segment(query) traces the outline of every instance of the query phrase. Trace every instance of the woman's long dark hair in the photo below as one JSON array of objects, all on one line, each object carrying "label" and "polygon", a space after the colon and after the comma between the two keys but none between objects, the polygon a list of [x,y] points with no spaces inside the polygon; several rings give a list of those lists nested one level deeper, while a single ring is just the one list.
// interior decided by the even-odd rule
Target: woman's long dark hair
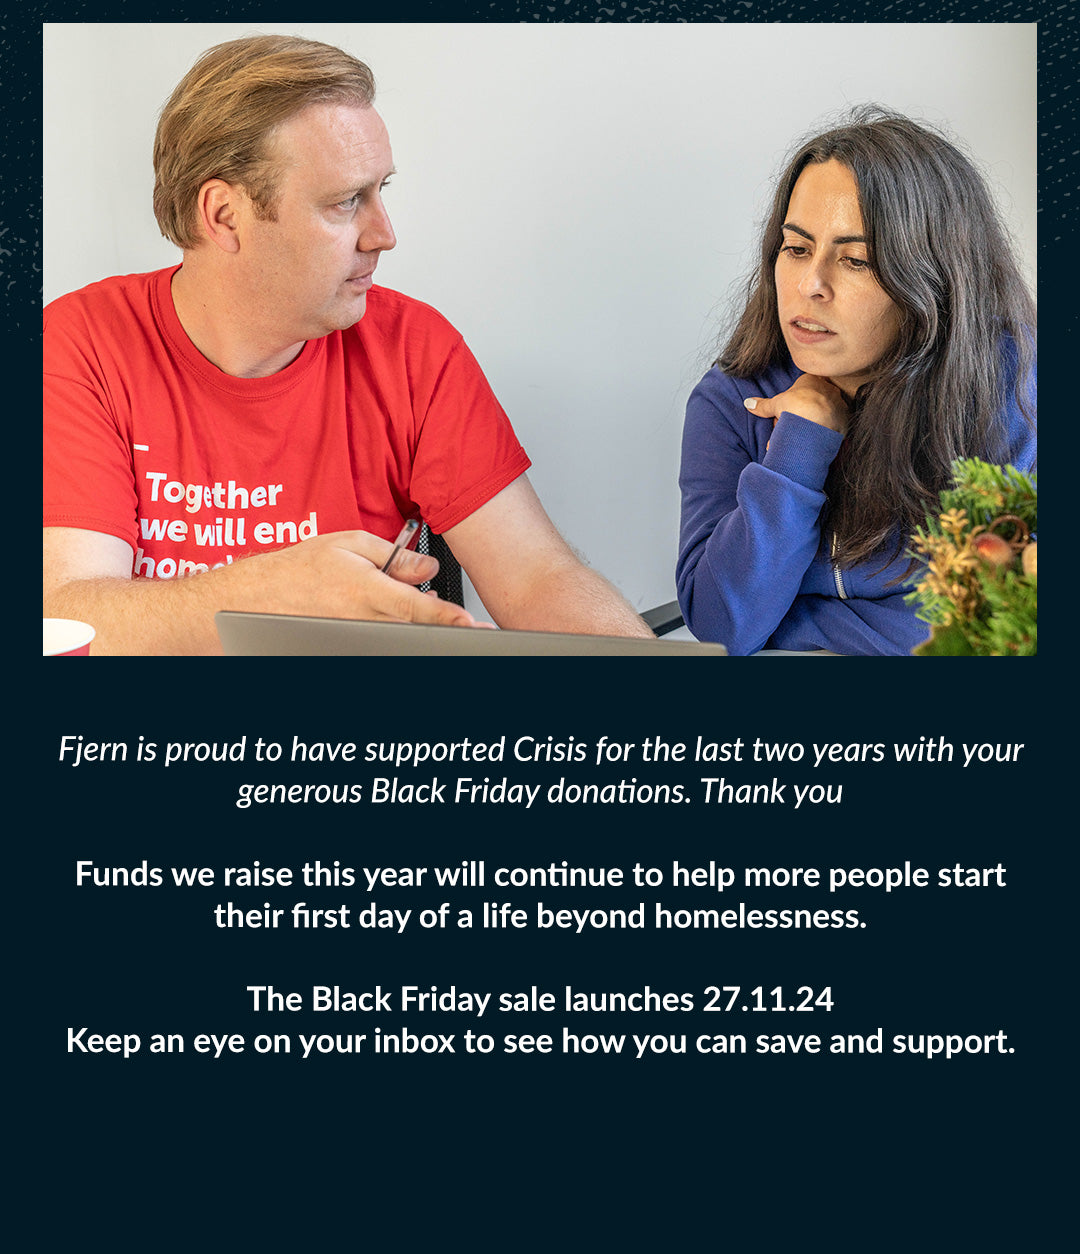
[{"label": "woman's long dark hair", "polygon": [[1032,421],[1025,388],[1034,357],[1035,310],[1033,300],[1015,261],[1012,246],[980,173],[951,142],[927,127],[876,106],[866,106],[836,127],[802,144],[781,174],[763,233],[759,266],[749,282],[745,308],[717,363],[726,373],[746,378],[790,359],[778,319],[774,271],[789,202],[796,181],[807,164],[838,160],[855,175],[872,271],[901,314],[897,339],[856,395],[847,436],[826,483],[828,527],[835,537],[834,558],[845,567],[891,548],[897,556],[948,480],[953,459],[978,456],[995,462],[1005,456],[1005,432],[998,420],[1012,379],[1023,415]]}]

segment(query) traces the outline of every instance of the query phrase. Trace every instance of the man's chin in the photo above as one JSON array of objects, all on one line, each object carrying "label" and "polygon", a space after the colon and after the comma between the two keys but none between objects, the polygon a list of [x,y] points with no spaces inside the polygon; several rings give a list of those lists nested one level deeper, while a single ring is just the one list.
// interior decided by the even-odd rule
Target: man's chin
[{"label": "man's chin", "polygon": [[345,330],[359,322],[363,317],[366,311],[367,292],[363,292],[351,301],[345,313],[346,322],[340,329]]},{"label": "man's chin", "polygon": [[366,292],[358,297],[352,299],[330,312],[324,324],[325,328],[321,333],[319,338],[337,331],[344,331],[356,325],[363,317],[366,311]]}]

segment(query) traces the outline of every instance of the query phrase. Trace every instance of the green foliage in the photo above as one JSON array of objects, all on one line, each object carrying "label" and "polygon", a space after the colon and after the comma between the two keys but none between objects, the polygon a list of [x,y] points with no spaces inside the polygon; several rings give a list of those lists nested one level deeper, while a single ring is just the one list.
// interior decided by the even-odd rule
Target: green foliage
[{"label": "green foliage", "polygon": [[920,656],[1028,656],[1037,654],[1037,488],[1035,478],[1009,466],[995,466],[974,458],[953,463],[953,485],[940,494],[940,510],[927,515],[926,525],[913,536],[911,552],[923,567],[906,601],[918,605],[917,616],[931,626],[931,638],[913,651]]},{"label": "green foliage", "polygon": [[952,463],[953,486],[941,493],[941,511],[958,510],[966,514],[973,526],[989,524],[993,519],[1002,515],[1014,515],[1021,519],[1032,536],[1037,532],[1037,488],[1034,476],[1021,472],[1011,465],[999,466],[972,459],[962,459]]}]

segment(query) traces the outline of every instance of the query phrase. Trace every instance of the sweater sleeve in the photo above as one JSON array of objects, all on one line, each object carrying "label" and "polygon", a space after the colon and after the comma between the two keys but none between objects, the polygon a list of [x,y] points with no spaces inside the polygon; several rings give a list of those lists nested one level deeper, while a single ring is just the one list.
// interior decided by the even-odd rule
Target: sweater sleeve
[{"label": "sweater sleeve", "polygon": [[[860,656],[906,656],[929,636],[929,626],[917,618],[915,608],[905,601],[911,587],[903,583],[894,591],[878,597],[849,596],[845,599],[812,594],[798,596],[776,631],[769,647],[801,651],[825,650]],[[895,567],[898,573],[906,564],[902,559]]]},{"label": "sweater sleeve", "polygon": [[774,427],[770,419],[755,419],[742,405],[744,397],[754,395],[751,384],[713,371],[697,386],[688,403],[683,439],[681,471],[682,513],[676,588],[684,617],[695,637],[722,642],[733,655],[750,654],[763,647],[794,602],[804,575],[818,550],[825,479],[842,442],[842,435],[796,415],[784,412]]}]

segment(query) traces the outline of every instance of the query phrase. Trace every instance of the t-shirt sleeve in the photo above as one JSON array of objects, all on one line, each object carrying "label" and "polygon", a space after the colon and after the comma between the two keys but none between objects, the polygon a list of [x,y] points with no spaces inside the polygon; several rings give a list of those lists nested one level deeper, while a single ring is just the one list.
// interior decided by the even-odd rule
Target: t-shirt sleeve
[{"label": "t-shirt sleeve", "polygon": [[411,475],[411,495],[431,529],[438,534],[458,524],[527,470],[531,463],[473,354],[460,337],[450,350],[427,401],[421,420]]},{"label": "t-shirt sleeve", "polygon": [[47,308],[43,332],[43,527],[68,527],[97,531],[115,536],[137,547],[136,500],[130,439],[117,420],[105,371],[77,307]]}]

